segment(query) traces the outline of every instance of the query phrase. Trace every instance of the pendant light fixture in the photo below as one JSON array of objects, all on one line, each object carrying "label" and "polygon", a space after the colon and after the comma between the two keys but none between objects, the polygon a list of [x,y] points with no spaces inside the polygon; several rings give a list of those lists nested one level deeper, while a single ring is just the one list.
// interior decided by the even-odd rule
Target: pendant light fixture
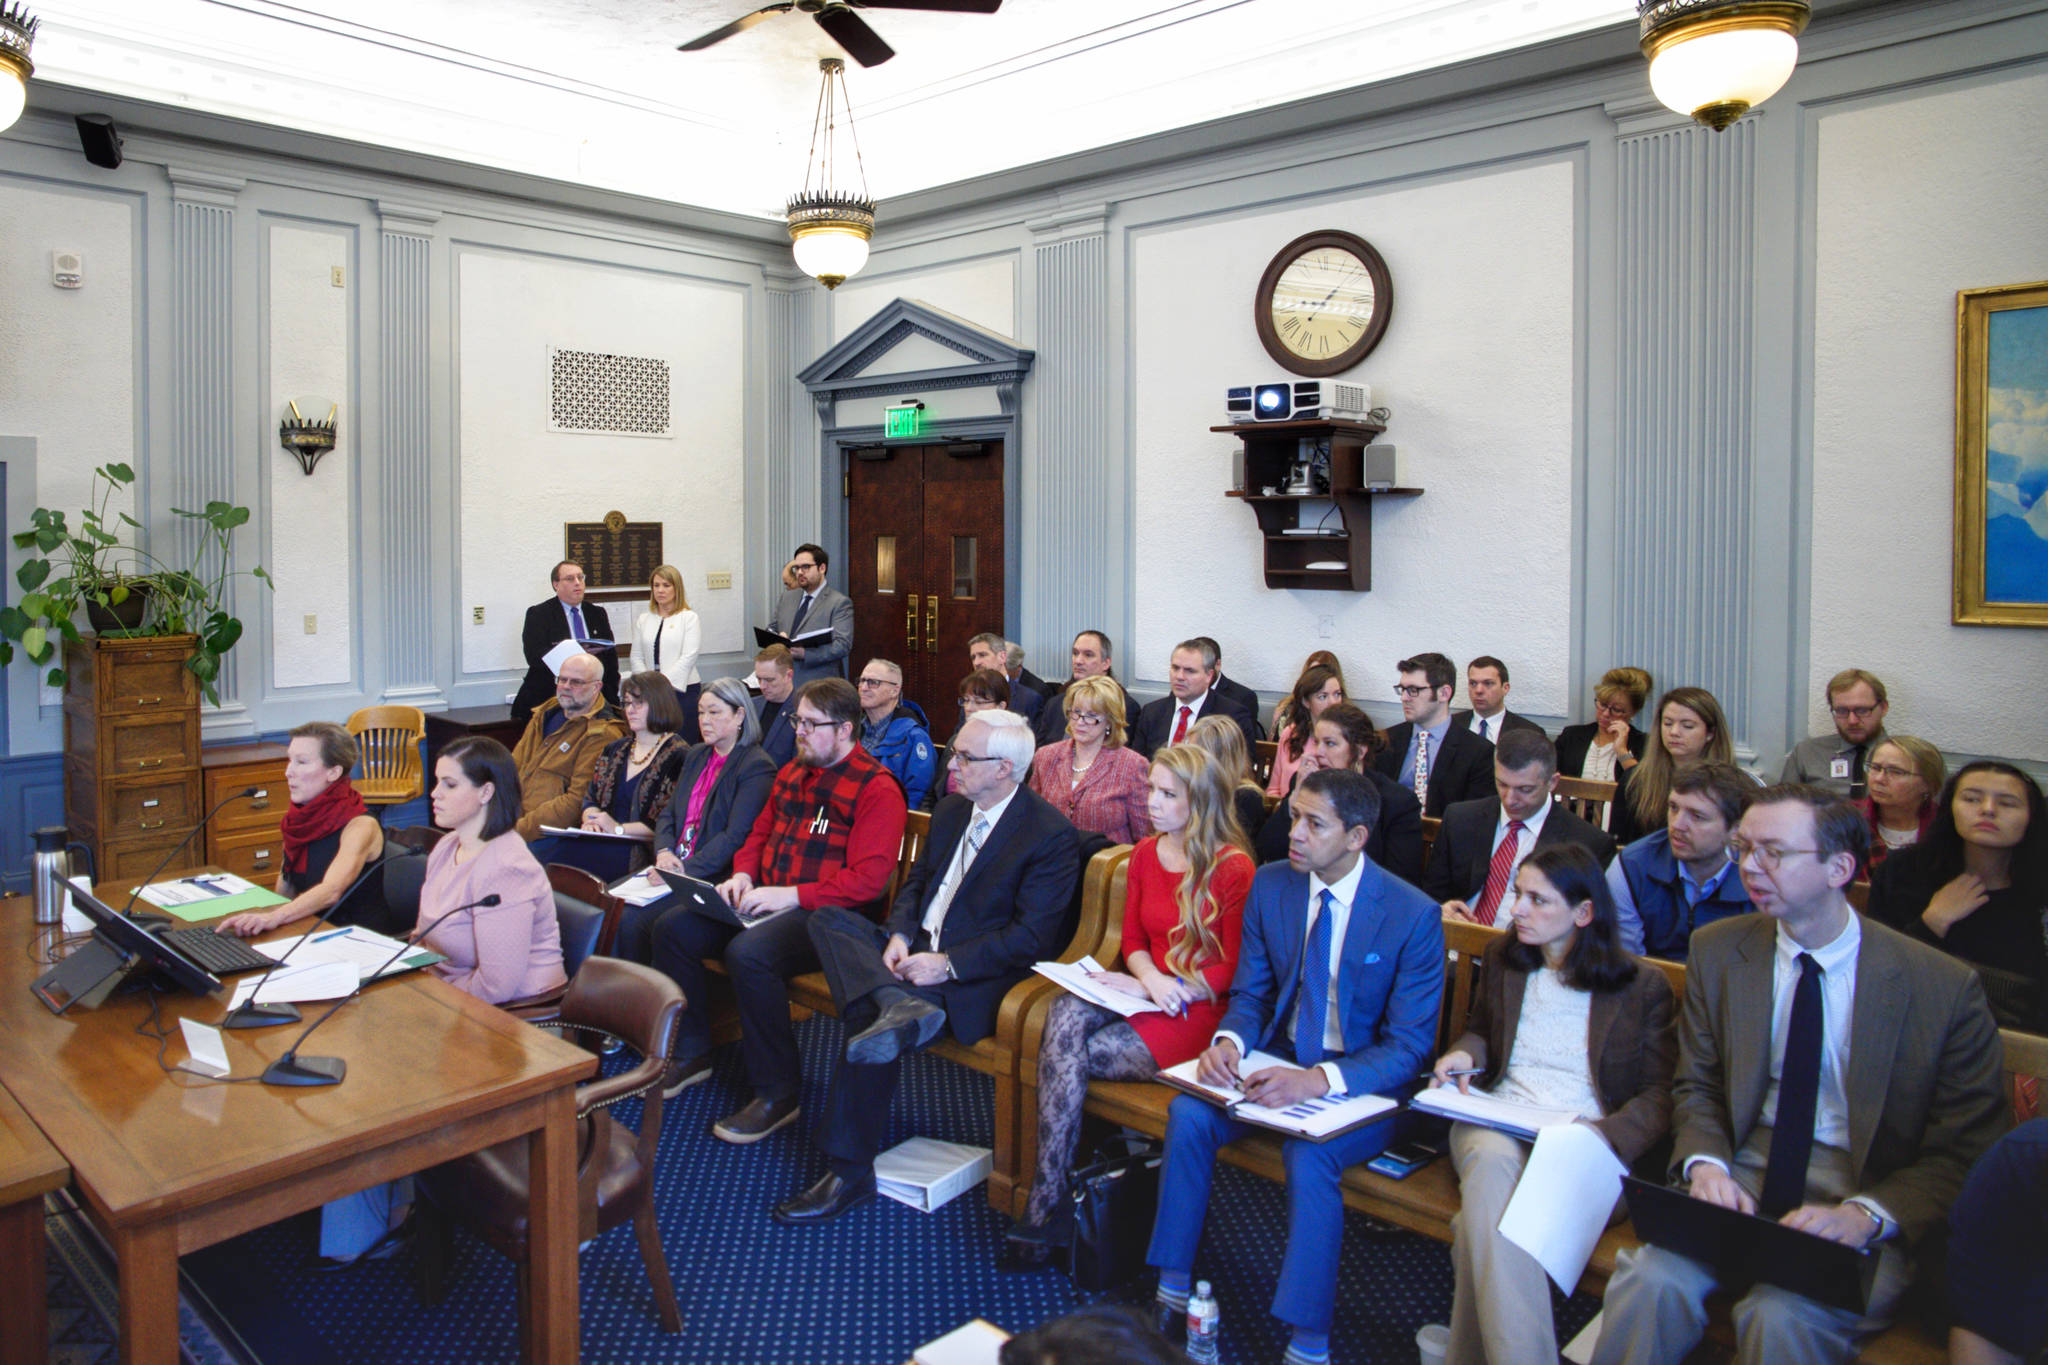
[{"label": "pendant light fixture", "polygon": [[1807,0],[1639,0],[1640,49],[1650,64],[1650,84],[1660,103],[1719,132],[1781,89],[1791,76],[1798,58],[1798,38],[1811,18]]},{"label": "pendant light fixture", "polygon": [[[856,273],[866,264],[875,215],[875,204],[868,196],[849,100],[845,92],[843,59],[825,58],[819,61],[822,80],[803,192],[787,200],[787,221],[797,266],[831,290]],[[846,132],[853,147],[858,190],[839,190],[835,183],[836,136],[843,106]]]},{"label": "pendant light fixture", "polygon": [[26,105],[26,86],[33,73],[30,50],[39,22],[21,5],[0,3],[0,130],[5,130],[18,120]]}]

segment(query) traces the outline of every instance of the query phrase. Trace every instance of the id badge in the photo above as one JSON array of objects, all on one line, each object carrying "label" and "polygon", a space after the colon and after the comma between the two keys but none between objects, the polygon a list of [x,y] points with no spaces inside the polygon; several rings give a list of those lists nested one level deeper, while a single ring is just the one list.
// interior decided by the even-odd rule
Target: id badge
[{"label": "id badge", "polygon": [[1830,765],[1830,778],[1848,780],[1851,776],[1851,763],[1848,758],[1838,757],[1831,760]]}]

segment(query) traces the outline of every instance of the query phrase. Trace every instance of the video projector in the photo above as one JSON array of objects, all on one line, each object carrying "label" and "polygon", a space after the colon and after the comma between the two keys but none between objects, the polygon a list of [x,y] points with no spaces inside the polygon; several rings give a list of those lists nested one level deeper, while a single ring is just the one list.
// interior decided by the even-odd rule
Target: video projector
[{"label": "video projector", "polygon": [[1366,420],[1371,408],[1371,391],[1368,385],[1334,380],[1301,380],[1229,387],[1226,392],[1226,414],[1231,423],[1301,420]]}]

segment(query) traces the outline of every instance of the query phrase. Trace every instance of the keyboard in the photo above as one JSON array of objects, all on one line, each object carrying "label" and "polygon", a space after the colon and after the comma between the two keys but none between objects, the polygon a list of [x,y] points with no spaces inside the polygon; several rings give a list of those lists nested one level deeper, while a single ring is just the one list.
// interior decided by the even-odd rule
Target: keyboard
[{"label": "keyboard", "polygon": [[255,949],[239,937],[218,933],[210,929],[193,927],[161,931],[158,936],[217,976],[266,970],[274,965],[274,960]]}]

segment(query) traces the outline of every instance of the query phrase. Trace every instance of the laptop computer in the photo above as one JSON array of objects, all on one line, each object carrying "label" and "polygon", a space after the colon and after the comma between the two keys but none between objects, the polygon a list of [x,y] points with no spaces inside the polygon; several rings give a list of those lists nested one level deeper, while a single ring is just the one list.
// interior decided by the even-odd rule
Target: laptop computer
[{"label": "laptop computer", "polygon": [[1709,1265],[1717,1272],[1725,1289],[1738,1290],[1758,1281],[1787,1289],[1824,1304],[1860,1314],[1866,1311],[1878,1256],[1751,1214],[1746,1214],[1691,1197],[1687,1191],[1625,1175],[1623,1185],[1631,1221],[1643,1240]]}]

